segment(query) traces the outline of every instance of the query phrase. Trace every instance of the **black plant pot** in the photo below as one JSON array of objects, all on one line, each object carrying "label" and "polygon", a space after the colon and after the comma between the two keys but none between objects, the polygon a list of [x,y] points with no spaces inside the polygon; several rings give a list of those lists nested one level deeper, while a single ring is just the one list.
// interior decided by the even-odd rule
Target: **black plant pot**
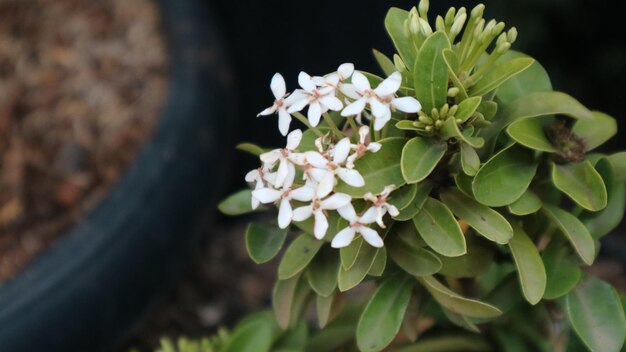
[{"label": "black plant pot", "polygon": [[109,350],[129,328],[159,290],[200,239],[199,229],[206,220],[209,208],[214,207],[220,186],[224,179],[230,145],[232,114],[229,102],[231,81],[213,19],[206,0],[160,0],[170,56],[169,95],[163,109],[154,135],[143,147],[136,161],[98,207],[67,234],[0,289],[0,350],[10,352],[33,351],[96,351]]}]

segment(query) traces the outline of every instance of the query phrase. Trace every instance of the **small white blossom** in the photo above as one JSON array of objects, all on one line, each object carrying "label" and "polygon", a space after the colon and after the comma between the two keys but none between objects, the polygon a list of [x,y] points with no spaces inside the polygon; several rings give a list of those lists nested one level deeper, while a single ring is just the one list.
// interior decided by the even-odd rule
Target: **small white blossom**
[{"label": "small white blossom", "polygon": [[288,113],[287,108],[293,104],[293,102],[299,99],[301,94],[297,91],[290,95],[286,93],[286,87],[284,79],[280,73],[276,73],[272,78],[270,85],[271,90],[275,98],[274,104],[261,112],[256,116],[268,115],[278,113],[279,118],[278,119],[279,130],[283,136],[287,135],[290,123],[292,119],[290,113]]},{"label": "small white blossom", "polygon": [[336,94],[337,89],[341,91],[347,86],[342,83],[353,74],[354,70],[354,65],[351,63],[344,63],[338,67],[337,71],[328,75],[324,77],[316,76],[312,78],[316,85],[323,87],[329,87],[333,88],[333,95]]},{"label": "small white blossom", "polygon": [[383,219],[384,215],[388,212],[393,218],[399,214],[399,210],[393,205],[388,203],[387,199],[389,195],[394,189],[394,185],[387,185],[378,197],[374,196],[371,192],[367,192],[363,198],[373,203],[372,208],[375,208],[377,213],[376,220],[377,224],[382,228],[386,228],[384,224]]},{"label": "small white blossom", "polygon": [[350,223],[349,226],[338,232],[331,242],[331,246],[334,248],[340,248],[348,246],[352,241],[357,233],[361,234],[364,240],[374,247],[378,248],[383,247],[384,244],[381,238],[376,231],[368,226],[368,225],[376,221],[377,212],[374,207],[370,207],[360,218],[356,213],[352,204],[349,204],[338,209],[339,214]]},{"label": "small white blossom", "polygon": [[293,211],[290,203],[292,199],[303,202],[308,202],[312,200],[315,194],[314,189],[308,186],[304,186],[295,189],[285,188],[281,190],[277,190],[272,188],[263,188],[252,191],[252,196],[264,204],[274,203],[280,200],[278,219],[278,224],[281,229],[286,228],[291,223],[293,216]]},{"label": "small white blossom", "polygon": [[[268,171],[265,167],[260,167],[260,168],[252,170],[245,175],[245,181],[249,183],[255,183],[255,190],[257,190],[265,187],[266,183],[266,179],[268,175]],[[252,209],[257,209],[260,204],[259,200],[254,197],[251,197],[251,203]]]},{"label": "small white blossom", "polygon": [[369,126],[361,126],[359,129],[359,144],[351,144],[351,148],[355,152],[349,156],[346,162],[346,166],[349,168],[354,168],[354,162],[359,158],[363,156],[367,151],[374,153],[378,152],[382,146],[380,143],[368,141],[369,130]]},{"label": "small white blossom", "polygon": [[345,206],[350,203],[352,199],[349,195],[341,193],[336,193],[323,200],[319,200],[318,198],[314,198],[311,204],[298,208],[293,211],[293,221],[303,221],[314,215],[314,236],[318,239],[324,238],[328,228],[328,222],[324,210],[336,210],[341,207]]},{"label": "small white blossom", "polygon": [[339,99],[335,95],[335,88],[328,86],[326,86],[319,88],[311,77],[304,72],[300,72],[298,79],[299,84],[302,88],[301,90],[297,90],[293,93],[299,95],[292,103],[288,109],[288,113],[292,113],[303,110],[307,105],[309,106],[307,115],[309,123],[315,128],[319,123],[322,113],[326,112],[329,110],[338,111],[342,109],[343,105]]},{"label": "small white blossom", "polygon": [[374,89],[372,89],[366,77],[361,72],[355,71],[352,76],[353,93],[346,92],[349,97],[356,100],[344,108],[340,115],[345,116],[352,116],[360,114],[368,104],[375,119],[374,126],[375,131],[381,130],[384,126],[391,118],[391,108],[399,110],[408,113],[413,113],[417,112],[421,109],[421,105],[414,97],[395,97],[396,92],[400,87],[402,80],[401,72],[394,72]]},{"label": "small white blossom", "polygon": [[294,180],[295,176],[295,164],[303,164],[304,154],[295,152],[295,150],[301,142],[302,136],[302,131],[298,129],[291,132],[287,137],[287,143],[285,148],[281,149],[277,149],[261,154],[260,158],[263,162],[266,168],[271,169],[278,163],[278,167],[273,185],[277,188],[286,187],[290,187]]}]

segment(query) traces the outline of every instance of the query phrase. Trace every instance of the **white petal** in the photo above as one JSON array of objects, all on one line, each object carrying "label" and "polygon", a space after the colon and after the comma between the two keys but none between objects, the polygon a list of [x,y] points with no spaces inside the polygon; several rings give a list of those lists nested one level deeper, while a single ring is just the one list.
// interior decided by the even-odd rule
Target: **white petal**
[{"label": "white petal", "polygon": [[352,241],[355,235],[355,230],[351,227],[346,227],[338,233],[336,235],[333,239],[331,243],[331,247],[336,248],[342,248],[348,246]]},{"label": "white petal", "polygon": [[263,116],[270,115],[276,112],[276,105],[272,105],[272,106],[265,109],[259,113],[258,112],[257,117],[259,116]]},{"label": "white petal", "polygon": [[307,96],[302,89],[297,89],[293,92],[287,97],[283,99],[284,105],[288,106],[289,107],[295,103],[293,102],[295,102],[302,99],[308,100]]},{"label": "white petal", "polygon": [[360,138],[359,140],[360,144],[365,144],[367,137],[369,134],[370,130],[368,126],[361,126],[358,131]]},{"label": "white petal", "polygon": [[338,98],[334,96],[329,95],[321,98],[320,101],[321,104],[329,109],[334,111],[338,111],[342,109],[343,108],[343,104],[341,102]]},{"label": "white petal", "polygon": [[350,203],[352,199],[349,195],[341,193],[336,193],[321,202],[320,207],[327,210],[335,210],[339,208],[343,207]]},{"label": "white petal", "polygon": [[304,153],[300,153],[292,152],[287,156],[288,160],[297,165],[301,166],[306,164],[307,163],[306,154]]},{"label": "white petal", "polygon": [[345,168],[338,168],[336,172],[340,179],[349,185],[355,187],[362,187],[366,184],[361,174],[357,170]]},{"label": "white petal", "polygon": [[376,142],[372,142],[367,146],[367,150],[371,152],[375,153],[380,150],[380,149],[382,146],[380,143]]},{"label": "white petal", "polygon": [[347,158],[346,165],[346,166],[348,169],[352,169],[355,167],[354,163],[357,159],[359,154],[355,153],[351,155]]},{"label": "white petal", "polygon": [[266,182],[275,187],[276,176],[276,172],[271,172],[273,173],[266,173],[263,178]]},{"label": "white petal", "polygon": [[310,124],[314,127],[316,127],[319,123],[322,112],[322,109],[318,101],[314,101],[316,102],[312,102],[309,106],[308,113],[307,117]]},{"label": "white petal", "polygon": [[365,213],[359,218],[358,222],[362,224],[369,224],[375,222],[378,215],[378,211],[376,207],[372,206],[371,207],[367,209]]},{"label": "white petal", "polygon": [[299,145],[301,141],[303,134],[301,130],[297,129],[293,131],[287,136],[287,140],[286,149],[291,150],[295,150]]},{"label": "white petal", "polygon": [[320,240],[323,239],[327,231],[328,227],[328,222],[325,215],[324,215],[323,211],[319,210],[315,212],[314,231],[314,237]]},{"label": "white petal", "polygon": [[281,157],[279,164],[276,174],[275,187],[280,188],[282,187],[287,177],[289,172],[288,167],[289,167],[289,163],[286,159],[282,158]]},{"label": "white petal", "polygon": [[323,156],[318,152],[312,151],[308,151],[306,152],[305,153],[306,159],[309,164],[316,168],[325,169],[327,166],[329,161]]},{"label": "white petal", "polygon": [[299,207],[293,210],[293,214],[292,219],[299,222],[308,219],[313,213],[312,209],[312,205],[309,205],[305,206]]},{"label": "white petal", "polygon": [[380,228],[385,229],[386,227],[383,221],[383,218],[386,213],[386,208],[382,207],[376,207],[377,211],[376,223],[377,223]]},{"label": "white petal", "polygon": [[294,99],[287,110],[288,113],[298,112],[302,110],[306,106],[309,104],[309,98],[306,96],[302,95],[296,99]]},{"label": "white petal", "polygon": [[311,78],[308,74],[304,72],[300,72],[298,78],[298,82],[301,87],[305,90],[309,92],[312,92],[317,88],[315,84]]},{"label": "white petal", "polygon": [[327,80],[325,77],[317,76],[315,76],[311,77],[316,86],[322,86],[326,84]]},{"label": "white petal", "polygon": [[303,186],[298,188],[291,191],[289,195],[293,199],[304,202],[309,201],[311,201],[315,195],[315,190],[312,188],[308,186]]},{"label": "white petal", "polygon": [[245,175],[245,181],[249,183],[255,182],[258,183],[261,177],[258,169],[254,169],[250,171]]},{"label": "white petal", "polygon": [[354,71],[354,65],[351,63],[344,63],[338,67],[337,72],[339,75],[341,80],[344,80],[350,77]]},{"label": "white petal", "polygon": [[335,87],[339,84],[340,78],[338,74],[336,73],[332,73],[325,77],[324,85],[326,86]]},{"label": "white petal", "polygon": [[365,98],[360,98],[348,105],[342,110],[341,115],[345,117],[359,114],[364,110],[366,103],[367,99]]},{"label": "white petal", "polygon": [[357,99],[361,98],[362,94],[359,94],[359,93],[354,85],[349,83],[344,83],[339,86],[339,88],[340,92],[344,94],[346,96],[352,99]]},{"label": "white petal", "polygon": [[356,222],[358,220],[358,216],[357,216],[353,206],[350,202],[348,204],[344,206],[337,209],[337,210],[341,217],[350,222],[351,224]]},{"label": "white petal", "polygon": [[268,164],[270,165],[270,169],[273,165],[279,158],[281,154],[279,149],[277,149],[264,153],[260,155],[260,159],[263,163]]},{"label": "white petal", "polygon": [[382,129],[389,120],[390,122],[391,117],[391,113],[388,109],[387,113],[388,112],[387,114],[380,117],[376,117],[374,123],[374,130],[378,131]]},{"label": "white petal", "polygon": [[278,119],[278,127],[280,132],[284,137],[288,133],[291,120],[292,120],[291,115],[283,108],[278,111],[279,118]]},{"label": "white petal", "polygon": [[276,73],[272,78],[270,86],[271,89],[275,98],[278,99],[283,97],[286,93],[286,88],[285,81],[283,77],[280,73]]},{"label": "white petal", "polygon": [[386,208],[389,214],[393,217],[395,217],[399,215],[399,211],[396,206],[386,203],[384,205]]},{"label": "white petal", "polygon": [[361,234],[364,240],[372,246],[375,247],[380,248],[384,246],[384,244],[381,238],[376,231],[366,226],[361,226],[357,229]]},{"label": "white petal", "polygon": [[308,173],[311,177],[312,181],[314,181],[318,183],[320,183],[329,171],[325,169],[316,168],[308,169]]},{"label": "white petal", "polygon": [[287,227],[291,222],[293,214],[292,209],[292,208],[288,199],[284,198],[280,203],[278,218],[278,224],[281,229],[283,229]]},{"label": "white petal", "polygon": [[392,99],[391,103],[395,108],[401,111],[408,113],[415,113],[421,110],[421,105],[418,100],[412,97],[403,97]]},{"label": "white petal", "polygon": [[379,97],[383,97],[395,94],[395,93],[400,87],[402,81],[402,77],[400,73],[396,71],[383,81],[378,86],[374,91]]},{"label": "white petal", "polygon": [[262,203],[265,204],[272,203],[276,201],[281,198],[282,192],[278,190],[267,188],[263,188],[258,190],[252,191],[252,196],[257,199]]},{"label": "white petal", "polygon": [[251,205],[252,209],[257,209],[259,207],[260,203],[260,201],[253,196],[251,198]]},{"label": "white petal", "polygon": [[296,173],[295,165],[289,162],[287,167],[288,171],[286,176],[282,184],[283,189],[284,188],[291,188],[295,179]]},{"label": "white petal", "polygon": [[377,99],[375,98],[371,98],[373,99],[369,99],[369,102],[372,110],[372,114],[376,117],[378,118],[390,113],[390,110],[388,105],[381,102]]},{"label": "white petal", "polygon": [[319,182],[317,190],[317,195],[319,198],[323,198],[327,196],[333,189],[335,185],[336,179],[335,181],[334,173],[331,171],[327,171],[321,181]]},{"label": "white petal", "polygon": [[346,137],[342,139],[335,145],[333,152],[333,162],[337,164],[343,163],[346,159],[347,158],[350,151],[350,144],[351,146],[350,139]]},{"label": "white petal", "polygon": [[352,76],[352,83],[359,92],[364,92],[368,90],[372,90],[369,82],[367,78],[361,72],[355,71]]}]

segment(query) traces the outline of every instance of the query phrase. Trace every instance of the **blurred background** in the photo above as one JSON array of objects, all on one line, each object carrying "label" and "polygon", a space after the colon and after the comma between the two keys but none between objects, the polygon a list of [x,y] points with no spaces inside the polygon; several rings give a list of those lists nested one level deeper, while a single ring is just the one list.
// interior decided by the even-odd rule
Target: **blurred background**
[{"label": "blurred background", "polygon": [[[340,63],[351,62],[360,70],[379,72],[370,50],[375,48],[390,56],[394,52],[384,29],[383,20],[390,5],[406,9],[417,5],[416,1],[319,0],[314,2],[233,0],[194,1],[207,8],[224,48],[218,55],[226,58],[230,71],[222,73],[234,85],[232,101],[221,101],[236,126],[229,142],[215,147],[227,154],[232,152],[236,143],[246,141],[269,147],[284,145],[274,116],[256,118],[256,114],[272,103],[269,81],[276,71],[286,78],[288,91],[294,89],[299,71],[317,75],[334,71]],[[56,65],[32,83],[53,81],[60,84],[71,76],[91,75],[95,85],[87,84],[88,94],[82,95],[80,85],[69,89],[75,100],[60,104],[55,114],[65,121],[62,125],[79,136],[80,143],[55,143],[54,163],[74,176],[76,168],[95,167],[97,180],[59,176],[53,186],[37,188],[42,192],[55,194],[52,203],[37,212],[53,218],[61,205],[74,201],[76,195],[113,183],[118,171],[110,171],[104,166],[119,163],[117,159],[132,160],[138,143],[150,133],[152,122],[143,122],[147,117],[125,111],[124,99],[154,115],[165,93],[167,57],[162,57],[166,39],[153,37],[159,30],[159,18],[168,17],[143,1],[64,0],[65,6],[93,11],[87,18],[98,20],[96,37],[78,36],[79,47],[93,53],[92,61],[109,54],[93,71],[75,70],[66,52],[55,52],[53,57],[70,72],[59,76]],[[513,49],[522,51],[537,59],[550,74],[554,88],[570,94],[591,109],[604,111],[618,119],[620,133],[601,150],[607,152],[626,148],[626,119],[624,91],[626,80],[626,45],[623,28],[625,4],[616,1],[566,0],[486,0],[485,18],[494,18],[518,29],[519,35]],[[205,217],[213,219],[212,226],[204,228],[202,244],[185,257],[186,264],[164,288],[145,300],[151,302],[129,334],[118,344],[120,352],[134,346],[147,351],[162,334],[195,336],[213,332],[219,324],[230,323],[250,309],[257,309],[269,303],[267,295],[274,273],[271,267],[256,267],[247,259],[242,240],[246,219],[221,217],[212,208]],[[60,38],[26,35],[43,29],[44,23],[33,19],[48,18],[49,30],[81,31],[81,20],[70,21],[50,13],[40,13],[29,19],[27,30],[14,8],[36,8],[45,5],[43,0],[0,0],[0,74],[0,132],[9,143],[11,129],[3,125],[3,115],[22,116],[25,112],[12,106],[9,94],[23,94],[28,85],[11,88],[6,81],[29,78],[14,75],[15,65],[16,47],[25,52],[20,55],[35,55],[27,49],[40,45],[27,40],[46,40],[57,45]],[[223,184],[212,187],[212,199],[219,199],[243,187],[245,172],[257,166],[257,159],[243,153],[233,153],[225,164],[211,165],[212,170],[223,175]],[[92,127],[74,124],[85,98],[93,100],[101,113]],[[451,6],[473,7],[478,1],[431,0],[430,17],[444,13]],[[25,204],[0,209],[0,225],[5,217],[15,216],[16,206],[32,208],[39,198],[35,192]],[[109,143],[114,152],[99,151],[99,159],[90,158],[93,149],[84,149],[85,144]],[[0,249],[12,245],[7,239],[7,227],[0,230]],[[47,112],[37,102],[50,102],[44,97],[36,97],[32,111]],[[45,147],[50,140],[48,132],[33,138]],[[137,76],[116,74],[118,66],[136,72]],[[130,152],[121,156],[114,151],[129,144]],[[36,253],[45,243],[27,241]],[[94,206],[88,203],[73,216],[78,217]],[[3,166],[16,160],[12,155],[3,159]],[[12,197],[1,192],[0,203]],[[113,129],[118,137],[104,138]],[[121,34],[126,39],[117,43],[114,37]],[[118,115],[126,116],[121,123],[114,119]],[[39,168],[47,169],[47,162],[40,162]],[[18,183],[20,174],[8,179]],[[60,225],[48,231],[59,231]],[[45,114],[38,119],[52,118]],[[106,109],[115,105],[117,110]]]}]

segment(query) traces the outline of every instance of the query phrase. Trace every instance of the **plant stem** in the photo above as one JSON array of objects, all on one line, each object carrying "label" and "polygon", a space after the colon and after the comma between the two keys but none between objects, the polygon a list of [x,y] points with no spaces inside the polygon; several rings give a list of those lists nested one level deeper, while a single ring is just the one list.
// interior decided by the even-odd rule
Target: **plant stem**
[{"label": "plant stem", "polygon": [[318,137],[322,137],[325,135],[320,131],[309,123],[307,118],[299,112],[295,112],[291,114],[293,116],[301,122],[308,128],[312,130]]},{"label": "plant stem", "polygon": [[337,137],[342,138],[344,137],[344,134],[339,130],[337,126],[332,119],[330,115],[326,112],[324,112],[323,115],[323,117],[326,122],[329,126],[330,128]]},{"label": "plant stem", "polygon": [[352,131],[352,136],[353,136],[355,141],[357,141],[359,140],[359,136],[358,131],[359,129],[355,121],[353,116],[349,116],[347,120],[350,125],[350,127]]}]

